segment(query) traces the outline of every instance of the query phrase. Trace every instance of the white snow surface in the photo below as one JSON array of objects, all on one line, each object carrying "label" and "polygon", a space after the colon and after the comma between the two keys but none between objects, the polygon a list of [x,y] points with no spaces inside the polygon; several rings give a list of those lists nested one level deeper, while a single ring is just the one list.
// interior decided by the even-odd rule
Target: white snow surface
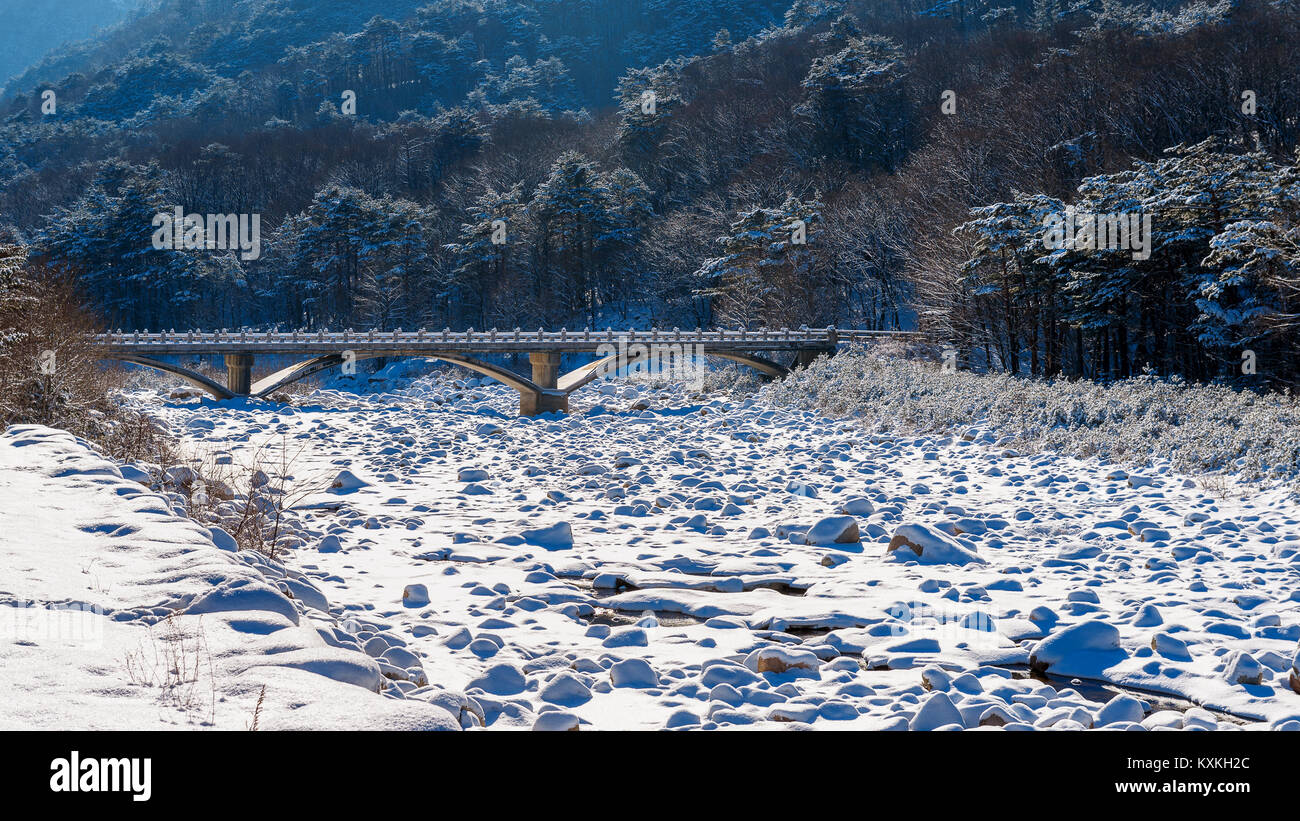
[{"label": "white snow surface", "polygon": [[[747,399],[700,395],[669,385],[596,384],[574,395],[572,415],[519,418],[513,390],[434,374],[370,396],[318,390],[291,407],[259,402],[169,402],[150,392],[132,398],[162,419],[197,453],[229,453],[237,463],[267,444],[299,451],[292,474],[329,480],[346,470],[359,481],[320,491],[298,505],[302,542],[277,564],[217,549],[205,528],[177,516],[166,499],[137,485],[72,437],[44,429],[13,429],[0,439],[0,562],[4,602],[80,600],[106,608],[104,645],[94,651],[4,643],[0,684],[18,700],[0,707],[0,726],[188,726],[193,720],[161,707],[156,690],[124,680],[122,658],[170,608],[185,626],[200,623],[184,610],[213,588],[239,583],[262,592],[200,616],[217,671],[216,727],[247,724],[262,683],[268,684],[260,726],[459,726],[494,729],[993,729],[1274,727],[1300,717],[1300,697],[1287,683],[1300,635],[1300,510],[1283,489],[1247,488],[1241,496],[1216,498],[1158,463],[1144,467],[1136,484],[1113,465],[1052,455],[1019,455],[983,439],[871,436],[859,424]],[[901,527],[904,535],[981,561],[928,563],[887,548]],[[810,528],[854,510],[860,542],[809,537]],[[325,611],[307,606],[312,594],[273,597],[289,578],[320,594]],[[1103,713],[1095,684],[1135,696]],[[1233,681],[1247,654],[1260,683]],[[1055,679],[1028,677],[1030,656]],[[375,656],[384,677],[368,677]]]},{"label": "white snow surface", "polygon": [[250,729],[455,729],[459,725],[447,711],[426,702],[385,698],[377,692],[384,680],[376,663],[362,652],[328,646],[315,627],[333,620],[328,614],[314,612],[279,591],[273,566],[216,547],[206,529],[174,512],[166,499],[123,477],[117,467],[70,434],[45,427],[12,427],[0,437],[0,690],[0,729]]}]

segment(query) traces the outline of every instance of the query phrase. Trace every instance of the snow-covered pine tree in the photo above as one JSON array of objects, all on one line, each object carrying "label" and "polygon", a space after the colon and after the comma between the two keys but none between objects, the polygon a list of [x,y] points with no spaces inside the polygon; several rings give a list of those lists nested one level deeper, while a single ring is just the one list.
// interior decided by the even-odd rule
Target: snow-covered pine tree
[{"label": "snow-covered pine tree", "polygon": [[517,185],[503,193],[490,189],[478,197],[474,206],[467,211],[468,221],[461,225],[458,241],[445,246],[455,257],[454,282],[461,302],[473,311],[473,324],[480,328],[490,327],[496,305],[519,295],[515,292],[521,278],[514,266],[522,262],[522,255],[512,252],[520,246],[519,236],[525,228],[522,222],[524,206],[521,200],[521,188]]},{"label": "snow-covered pine tree", "polygon": [[815,59],[802,85],[807,91],[807,100],[796,108],[796,113],[811,125],[814,143],[820,154],[860,167],[876,166],[889,168],[902,156],[910,109],[903,85],[905,70],[899,46],[888,38],[873,35],[851,39],[845,48],[833,54]]},{"label": "snow-covered pine tree", "polygon": [[817,316],[817,303],[823,279],[818,269],[817,226],[820,222],[820,203],[815,200],[805,202],[791,195],[778,208],[757,208],[741,213],[726,235],[717,239],[725,254],[704,263],[697,275],[710,284],[699,293],[712,300],[714,312],[721,325],[734,328],[797,326]]}]

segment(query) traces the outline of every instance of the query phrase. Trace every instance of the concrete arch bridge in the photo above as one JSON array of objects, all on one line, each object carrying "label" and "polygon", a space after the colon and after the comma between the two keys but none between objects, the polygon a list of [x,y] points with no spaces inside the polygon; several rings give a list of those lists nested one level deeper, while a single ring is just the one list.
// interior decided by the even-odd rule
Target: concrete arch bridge
[{"label": "concrete arch bridge", "polygon": [[[521,415],[568,410],[568,395],[595,379],[636,368],[659,369],[706,357],[717,357],[747,365],[767,378],[778,378],[822,355],[833,355],[840,346],[889,338],[919,338],[914,332],[804,328],[797,329],[697,330],[472,331],[306,331],[232,332],[222,331],[112,332],[94,338],[102,359],[127,362],[173,374],[223,400],[240,396],[267,397],[285,386],[324,370],[374,358],[431,358],[455,364],[509,386],[519,392]],[[226,369],[225,384],[162,357],[187,357],[223,355]],[[531,373],[526,376],[482,359],[483,355],[528,353]],[[252,370],[257,356],[295,356],[296,363],[253,380]],[[561,375],[562,354],[595,354],[597,360]]]}]

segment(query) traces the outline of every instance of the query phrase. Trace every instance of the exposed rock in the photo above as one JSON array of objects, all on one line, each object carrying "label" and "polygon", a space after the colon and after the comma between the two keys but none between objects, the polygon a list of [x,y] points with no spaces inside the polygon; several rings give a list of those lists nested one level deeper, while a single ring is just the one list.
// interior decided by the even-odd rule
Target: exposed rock
[{"label": "exposed rock", "polygon": [[754,671],[760,673],[784,673],[790,670],[795,669],[814,671],[820,667],[821,661],[816,654],[805,650],[790,649],[783,647],[767,647],[755,651],[754,658]]},{"label": "exposed rock", "polygon": [[1289,685],[1295,692],[1300,693],[1300,647],[1298,647],[1293,658],[1291,668],[1289,672]]}]

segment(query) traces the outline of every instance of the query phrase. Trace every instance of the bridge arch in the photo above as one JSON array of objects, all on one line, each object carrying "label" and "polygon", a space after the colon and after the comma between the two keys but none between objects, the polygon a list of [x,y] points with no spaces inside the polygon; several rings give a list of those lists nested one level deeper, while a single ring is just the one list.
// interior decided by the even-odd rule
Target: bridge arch
[{"label": "bridge arch", "polygon": [[[607,374],[618,373],[651,359],[653,354],[644,346],[632,346],[576,369],[558,379],[557,388],[567,394]],[[765,378],[781,378],[789,374],[789,369],[770,360],[755,355],[704,350],[698,353],[704,356],[717,357],[740,363],[759,371]]]},{"label": "bridge arch", "polygon": [[186,367],[138,355],[126,353],[104,355],[102,358],[121,361],[153,369],[176,376],[190,384],[206,391],[216,399],[223,400],[235,398],[236,394],[214,380]]},{"label": "bridge arch", "polygon": [[[399,358],[421,358],[441,360],[460,366],[503,383],[521,393],[540,393],[545,390],[528,379],[505,368],[487,363],[465,355],[450,353],[434,353],[419,351],[390,350],[386,351],[361,351],[356,353],[353,362],[382,357]],[[251,387],[250,394],[257,397],[264,397],[287,385],[344,362],[343,354],[328,353],[291,365],[257,380]]]}]

